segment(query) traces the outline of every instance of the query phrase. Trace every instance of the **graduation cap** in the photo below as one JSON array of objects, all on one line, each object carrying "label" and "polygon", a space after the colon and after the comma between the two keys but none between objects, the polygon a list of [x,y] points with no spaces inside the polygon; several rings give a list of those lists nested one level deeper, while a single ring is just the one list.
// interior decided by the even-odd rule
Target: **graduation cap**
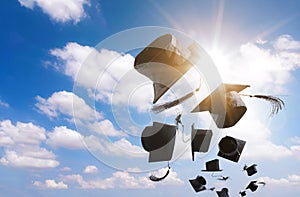
[{"label": "graduation cap", "polygon": [[257,164],[254,164],[248,167],[246,164],[243,168],[244,169],[242,170],[247,171],[248,176],[251,176],[257,173],[257,167],[256,169]]},{"label": "graduation cap", "polygon": [[228,136],[226,136],[220,140],[219,145],[218,143],[219,149],[218,156],[222,157],[229,160],[236,162],[238,162],[239,159],[243,149],[246,143],[246,141],[245,141]]},{"label": "graduation cap", "polygon": [[196,179],[193,179],[189,180],[190,183],[195,191],[195,192],[199,192],[205,190],[206,190],[205,184],[206,186],[206,181],[204,177],[202,176],[197,176]]},{"label": "graduation cap", "polygon": [[216,192],[218,196],[219,197],[229,197],[228,190],[229,192],[228,188],[222,188],[221,191],[216,191]]},{"label": "graduation cap", "polygon": [[201,171],[205,172],[209,172],[222,171],[219,167],[219,160],[217,159],[216,159],[206,162],[206,169]]},{"label": "graduation cap", "polygon": [[156,103],[159,98],[174,84],[193,66],[191,61],[200,55],[198,51],[193,45],[187,48],[183,47],[173,35],[169,34],[165,34],[157,38],[140,52],[135,58],[134,67],[138,72],[144,75],[153,81],[154,93],[154,98],[153,103]]},{"label": "graduation cap", "polygon": [[212,136],[212,132],[211,130],[195,129],[194,124],[192,125],[191,140],[192,160],[194,161],[194,152],[202,152],[204,153],[208,151]]},{"label": "graduation cap", "polygon": [[174,125],[170,125],[157,122],[153,122],[153,126],[148,126],[143,130],[141,138],[142,145],[145,150],[149,152],[149,162],[167,161],[171,160],[174,148],[175,143],[176,131],[176,126]]},{"label": "graduation cap", "polygon": [[247,108],[245,104],[238,93],[250,85],[230,84],[221,84],[208,96],[202,101],[191,111],[192,113],[196,112],[209,111],[212,117],[218,128],[226,128],[234,126],[243,116],[246,112]]},{"label": "graduation cap", "polygon": [[257,190],[258,186],[256,183],[258,182],[256,181],[251,181],[246,188],[247,189],[249,189],[253,192]]},{"label": "graduation cap", "polygon": [[238,193],[242,196],[246,196],[246,191],[241,191]]},{"label": "graduation cap", "polygon": [[249,189],[253,192],[257,190],[258,186],[258,184],[266,185],[265,184],[265,182],[251,181],[246,188],[247,189]]}]

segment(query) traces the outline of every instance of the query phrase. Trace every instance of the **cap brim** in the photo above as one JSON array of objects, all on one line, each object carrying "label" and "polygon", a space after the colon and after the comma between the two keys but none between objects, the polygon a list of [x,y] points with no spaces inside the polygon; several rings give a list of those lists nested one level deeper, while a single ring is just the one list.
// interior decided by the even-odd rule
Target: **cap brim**
[{"label": "cap brim", "polygon": [[213,172],[224,171],[221,169],[217,170],[202,170],[200,171],[207,172]]},{"label": "cap brim", "polygon": [[210,111],[211,109],[211,100],[214,99],[218,100],[220,98],[220,94],[225,91],[225,93],[233,91],[238,92],[239,92],[250,86],[250,85],[232,84],[220,84],[214,91],[198,104],[191,112],[192,113],[204,111]]}]

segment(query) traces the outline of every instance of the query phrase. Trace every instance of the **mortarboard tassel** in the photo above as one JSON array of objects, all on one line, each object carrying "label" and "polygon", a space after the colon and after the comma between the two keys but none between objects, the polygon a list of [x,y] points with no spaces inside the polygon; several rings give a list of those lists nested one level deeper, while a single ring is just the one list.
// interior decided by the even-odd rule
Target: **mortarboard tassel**
[{"label": "mortarboard tassel", "polygon": [[157,182],[162,180],[166,178],[169,174],[171,168],[170,167],[168,163],[168,169],[166,173],[163,177],[157,177],[153,175],[152,175],[148,178],[152,181]]},{"label": "mortarboard tassel", "polygon": [[155,113],[159,113],[165,110],[173,107],[183,102],[191,97],[197,92],[199,91],[202,83],[202,81],[200,85],[198,88],[182,97],[178,99],[168,102],[164,103],[159,105],[153,106],[151,110]]},{"label": "mortarboard tassel", "polygon": [[282,109],[285,105],[284,101],[277,97],[269,95],[255,95],[239,94],[242,96],[246,96],[258,98],[263,99],[270,102],[272,106],[271,113],[270,111],[270,116],[274,116],[273,115],[278,113],[279,110],[283,110]]}]

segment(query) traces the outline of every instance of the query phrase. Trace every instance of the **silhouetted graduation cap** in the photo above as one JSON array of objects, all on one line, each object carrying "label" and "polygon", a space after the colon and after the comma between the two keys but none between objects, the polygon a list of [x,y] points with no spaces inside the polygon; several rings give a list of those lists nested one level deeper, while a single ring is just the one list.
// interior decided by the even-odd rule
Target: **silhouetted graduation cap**
[{"label": "silhouetted graduation cap", "polygon": [[256,169],[257,164],[254,164],[248,167],[246,164],[243,168],[243,170],[246,170],[249,177],[250,176],[251,176],[257,173],[257,167]]},{"label": "silhouetted graduation cap", "polygon": [[201,171],[205,172],[209,172],[222,171],[219,166],[219,160],[217,159],[216,159],[206,162],[206,169]]},{"label": "silhouetted graduation cap", "polygon": [[238,93],[250,85],[230,84],[222,84],[217,88],[208,96],[195,107],[192,111],[192,113],[196,112],[209,111],[212,117],[218,128],[226,128],[234,126],[243,116],[246,112],[247,108]]},{"label": "silhouetted graduation cap", "polygon": [[154,91],[154,97],[153,104],[177,81],[193,66],[190,60],[197,58],[199,55],[197,48],[193,45],[187,48],[183,47],[173,35],[169,34],[166,34],[161,36],[156,39],[146,47],[136,56],[134,64],[134,68],[139,72],[147,77],[153,81]]},{"label": "silhouetted graduation cap", "polygon": [[261,181],[260,182],[256,181],[251,181],[246,188],[247,189],[249,189],[253,192],[257,190],[258,186],[258,184],[260,184],[264,186],[266,183]]},{"label": "silhouetted graduation cap", "polygon": [[141,140],[143,148],[150,153],[149,156],[149,162],[166,161],[167,161],[171,160],[174,148],[175,143],[176,131],[176,126],[174,125],[170,125],[157,122],[153,122],[153,126],[148,126],[143,130]]},{"label": "silhouetted graduation cap", "polygon": [[218,143],[219,149],[218,156],[222,157],[229,160],[236,162],[238,162],[239,159],[246,142],[246,141],[241,140],[228,136],[226,136],[220,140],[219,145]]},{"label": "silhouetted graduation cap", "polygon": [[251,181],[247,187],[245,188],[248,189],[249,189],[253,192],[257,190],[258,186],[256,183],[258,182],[256,181]]},{"label": "silhouetted graduation cap", "polygon": [[190,183],[195,191],[198,192],[205,190],[206,190],[205,184],[206,186],[206,181],[204,177],[201,176],[197,176],[196,179],[193,179],[189,180]]},{"label": "silhouetted graduation cap", "polygon": [[216,192],[218,196],[219,197],[229,197],[228,190],[229,192],[228,188],[222,188],[221,191],[216,191]]},{"label": "silhouetted graduation cap", "polygon": [[194,124],[192,125],[191,140],[192,160],[194,161],[194,152],[206,152],[208,151],[212,136],[212,132],[211,130],[195,129]]},{"label": "silhouetted graduation cap", "polygon": [[241,191],[238,193],[242,196],[246,196],[246,191]]}]

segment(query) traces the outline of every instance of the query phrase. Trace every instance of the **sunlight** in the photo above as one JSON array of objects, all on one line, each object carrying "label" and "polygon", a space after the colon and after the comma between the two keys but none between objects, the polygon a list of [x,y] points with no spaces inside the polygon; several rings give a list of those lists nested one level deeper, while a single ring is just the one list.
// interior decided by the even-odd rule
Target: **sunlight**
[{"label": "sunlight", "polygon": [[217,67],[219,68],[221,67],[228,66],[229,62],[229,55],[223,54],[225,53],[221,50],[217,49],[211,49],[213,50],[209,50],[208,53]]}]

